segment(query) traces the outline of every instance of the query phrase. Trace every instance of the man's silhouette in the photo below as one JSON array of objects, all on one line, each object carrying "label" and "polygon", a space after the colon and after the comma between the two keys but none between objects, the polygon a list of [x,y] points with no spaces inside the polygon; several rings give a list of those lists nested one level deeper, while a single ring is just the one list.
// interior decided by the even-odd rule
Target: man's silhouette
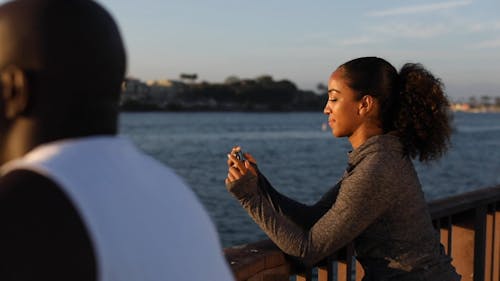
[{"label": "man's silhouette", "polygon": [[113,19],[102,7],[90,0],[18,0],[0,6],[0,162],[1,166],[0,187],[0,280],[233,280],[222,254],[216,232],[206,213],[193,194],[173,172],[139,151],[127,140],[117,136],[118,104],[121,83],[125,72],[125,50],[117,27]]}]

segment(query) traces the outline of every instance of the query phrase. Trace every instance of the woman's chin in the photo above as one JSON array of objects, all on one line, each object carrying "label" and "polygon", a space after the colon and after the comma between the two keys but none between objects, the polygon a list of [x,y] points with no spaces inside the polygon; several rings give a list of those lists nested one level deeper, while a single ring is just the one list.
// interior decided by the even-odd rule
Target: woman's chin
[{"label": "woman's chin", "polygon": [[337,138],[345,137],[346,135],[345,133],[337,131],[333,129],[332,130],[332,135]]}]

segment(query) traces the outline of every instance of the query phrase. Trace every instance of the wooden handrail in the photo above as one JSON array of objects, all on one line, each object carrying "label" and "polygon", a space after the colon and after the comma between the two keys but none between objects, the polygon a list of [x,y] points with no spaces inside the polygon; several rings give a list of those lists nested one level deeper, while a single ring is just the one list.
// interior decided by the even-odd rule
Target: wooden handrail
[{"label": "wooden handrail", "polygon": [[[445,248],[447,254],[451,256],[458,273],[462,275],[462,281],[500,281],[500,185],[494,187],[477,190],[432,201],[428,203],[434,226],[440,233],[440,239]],[[280,281],[289,280],[290,276],[296,275],[296,281],[303,281],[312,280],[313,272],[317,275],[319,281],[342,280],[361,280],[363,273],[361,266],[353,260],[354,252],[352,243],[335,253],[314,269],[301,269],[269,240],[264,240],[254,243],[224,249],[227,259],[238,281]]]}]

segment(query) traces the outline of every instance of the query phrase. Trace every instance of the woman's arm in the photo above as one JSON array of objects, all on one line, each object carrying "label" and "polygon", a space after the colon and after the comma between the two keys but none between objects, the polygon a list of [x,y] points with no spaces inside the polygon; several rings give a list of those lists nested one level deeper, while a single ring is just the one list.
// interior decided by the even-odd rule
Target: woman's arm
[{"label": "woman's arm", "polygon": [[339,184],[331,189],[317,202],[313,205],[307,205],[294,200],[280,193],[272,186],[264,175],[259,172],[258,175],[258,185],[267,201],[269,202],[275,211],[291,220],[304,229],[308,229],[312,227],[312,225],[328,211],[334,203],[338,193]]},{"label": "woman's arm", "polygon": [[[248,153],[244,153],[243,157],[250,163],[253,169],[250,171],[258,177],[258,184],[256,188],[260,189],[264,198],[269,202],[275,211],[291,220],[296,224],[304,229],[308,229],[322,216],[328,211],[335,200],[338,193],[339,183],[329,191],[316,203],[310,206],[299,202],[280,193],[274,188],[263,174],[257,169],[257,162],[253,156]],[[245,165],[241,165],[241,161],[242,155],[239,159],[236,155],[241,153],[241,148],[238,146],[234,147],[229,155],[228,163],[229,169],[239,167],[245,169]]]},{"label": "woman's arm", "polygon": [[258,177],[251,173],[242,173],[242,177],[234,181],[227,182],[227,188],[239,201],[253,219],[264,231],[276,245],[286,253],[299,258],[307,265],[312,265],[349,243],[375,221],[391,206],[391,202],[398,193],[393,184],[386,181],[383,174],[378,171],[370,171],[371,164],[368,169],[359,167],[343,180],[336,201],[321,218],[316,221],[308,230],[298,226],[281,213],[275,210],[258,185]]}]

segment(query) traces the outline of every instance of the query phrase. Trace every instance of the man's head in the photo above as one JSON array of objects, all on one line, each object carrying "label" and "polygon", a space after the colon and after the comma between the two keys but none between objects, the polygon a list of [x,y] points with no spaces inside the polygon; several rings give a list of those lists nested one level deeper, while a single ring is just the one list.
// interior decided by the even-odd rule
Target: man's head
[{"label": "man's head", "polygon": [[37,121],[37,130],[45,131],[43,139],[52,139],[100,134],[112,134],[116,132],[120,88],[125,72],[125,50],[117,26],[112,18],[101,6],[90,0],[16,0],[0,6],[0,145],[4,145],[6,135],[11,133],[13,124],[21,119]]}]

